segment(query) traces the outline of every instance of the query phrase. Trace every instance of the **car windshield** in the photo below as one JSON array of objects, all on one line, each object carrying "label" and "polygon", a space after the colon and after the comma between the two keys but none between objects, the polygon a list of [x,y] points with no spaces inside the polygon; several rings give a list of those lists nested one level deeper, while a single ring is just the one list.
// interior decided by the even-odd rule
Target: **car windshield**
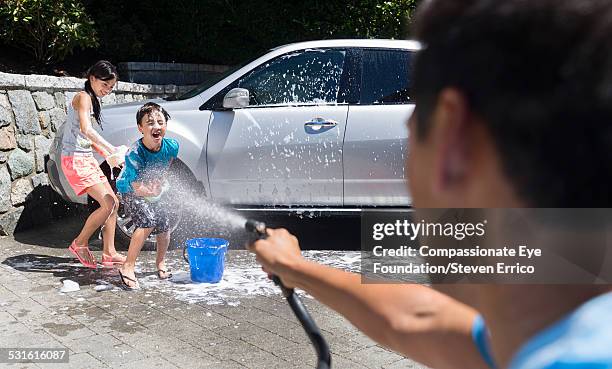
[{"label": "car windshield", "polygon": [[179,100],[183,100],[191,98],[201,93],[211,87],[215,84],[244,66],[250,62],[258,58],[269,51],[265,51],[267,52],[256,55],[256,57],[248,59],[248,60],[228,69],[228,70],[222,73],[213,75],[205,81],[198,85],[194,88],[182,94],[168,97],[164,99],[170,101]]}]

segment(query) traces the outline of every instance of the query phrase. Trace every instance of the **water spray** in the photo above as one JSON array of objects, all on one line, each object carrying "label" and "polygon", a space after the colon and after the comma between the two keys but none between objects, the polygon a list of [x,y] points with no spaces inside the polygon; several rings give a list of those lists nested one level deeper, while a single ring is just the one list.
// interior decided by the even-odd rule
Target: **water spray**
[{"label": "water spray", "polygon": [[[315,349],[318,358],[317,363],[317,369],[327,369],[331,368],[331,357],[329,347],[320,330],[314,321],[301,300],[292,288],[287,288],[282,282],[278,276],[272,274],[272,279],[275,284],[280,287],[293,312],[301,324],[308,336]],[[247,220],[244,226],[247,232],[253,235],[255,240],[267,238],[266,226],[265,223],[253,220]]]}]

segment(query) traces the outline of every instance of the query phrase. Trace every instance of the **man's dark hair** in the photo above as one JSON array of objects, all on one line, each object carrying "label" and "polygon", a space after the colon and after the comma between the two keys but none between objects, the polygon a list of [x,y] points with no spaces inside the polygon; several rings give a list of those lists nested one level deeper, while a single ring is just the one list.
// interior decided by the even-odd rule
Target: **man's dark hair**
[{"label": "man's dark hair", "polygon": [[161,113],[164,117],[166,121],[166,122],[171,118],[168,112],[161,106],[157,104],[152,102],[148,102],[143,105],[137,112],[136,117],[137,124],[140,125],[141,123],[142,118],[153,111],[157,111]]},{"label": "man's dark hair", "polygon": [[498,150],[505,173],[518,193],[532,207],[609,207],[612,202],[612,0],[433,0],[421,5],[415,25],[416,38],[425,46],[416,59],[414,89],[417,102],[417,134],[421,138],[428,134],[428,122],[440,91],[446,87],[453,87],[465,93],[471,111],[483,118]]}]

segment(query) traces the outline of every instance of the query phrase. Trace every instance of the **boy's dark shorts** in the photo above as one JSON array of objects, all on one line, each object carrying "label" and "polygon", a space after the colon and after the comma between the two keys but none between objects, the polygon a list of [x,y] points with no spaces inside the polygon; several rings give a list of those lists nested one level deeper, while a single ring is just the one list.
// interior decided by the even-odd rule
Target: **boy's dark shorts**
[{"label": "boy's dark shorts", "polygon": [[170,220],[172,215],[170,210],[171,208],[169,204],[165,201],[166,195],[156,202],[147,201],[144,197],[136,196],[132,193],[122,193],[121,198],[125,213],[130,216],[134,224],[138,228],[153,228],[152,235],[163,233],[169,230],[170,226]]}]

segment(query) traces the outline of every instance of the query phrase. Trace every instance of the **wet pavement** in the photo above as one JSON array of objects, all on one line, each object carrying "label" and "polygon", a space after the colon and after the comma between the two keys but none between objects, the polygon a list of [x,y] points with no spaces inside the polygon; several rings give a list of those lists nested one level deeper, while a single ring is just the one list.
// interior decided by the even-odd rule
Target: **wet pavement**
[{"label": "wet pavement", "polygon": [[[0,347],[65,348],[69,349],[69,362],[64,364],[20,363],[0,366],[20,368],[96,368],[107,367],[142,368],[315,368],[315,354],[305,334],[278,289],[268,280],[255,261],[253,255],[241,250],[230,250],[227,255],[224,278],[218,285],[191,283],[187,265],[182,259],[180,250],[170,250],[166,261],[173,274],[172,280],[160,281],[154,274],[154,252],[143,252],[137,266],[137,275],[143,288],[138,291],[125,291],[119,288],[119,277],[114,269],[91,270],[82,267],[66,248],[82,224],[78,217],[62,220],[46,227],[0,238]],[[309,297],[301,296],[331,347],[333,368],[424,368],[408,359],[382,348],[359,332],[341,316]],[[359,270],[359,253],[347,251],[307,251],[306,256],[324,263],[349,270]],[[67,279],[78,282],[80,290],[61,294],[62,281]]]}]

